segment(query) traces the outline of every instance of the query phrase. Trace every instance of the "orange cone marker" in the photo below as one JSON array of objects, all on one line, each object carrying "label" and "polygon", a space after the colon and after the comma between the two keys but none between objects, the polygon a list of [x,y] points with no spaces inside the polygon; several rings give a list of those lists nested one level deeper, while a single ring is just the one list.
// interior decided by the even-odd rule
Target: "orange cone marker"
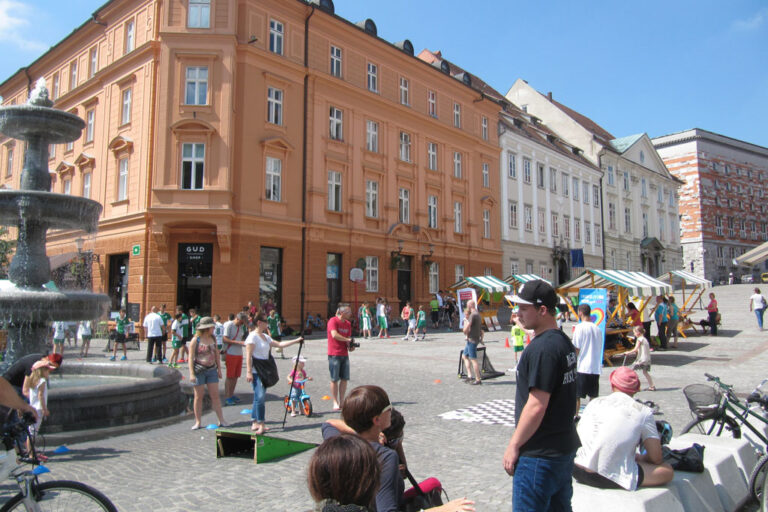
[{"label": "orange cone marker", "polygon": [[331,398],[330,396],[326,395],[325,395],[320,398],[323,400],[330,400]]},{"label": "orange cone marker", "polygon": [[511,348],[510,345],[508,336],[505,340],[505,343],[504,348]]},{"label": "orange cone marker", "polygon": [[441,379],[435,379],[434,382],[436,384],[438,384],[442,382]]}]

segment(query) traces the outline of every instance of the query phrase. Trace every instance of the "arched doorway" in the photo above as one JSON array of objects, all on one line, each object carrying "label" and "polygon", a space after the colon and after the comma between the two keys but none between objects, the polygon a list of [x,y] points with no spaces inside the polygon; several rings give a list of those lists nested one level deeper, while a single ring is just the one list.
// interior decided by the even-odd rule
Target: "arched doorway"
[{"label": "arched doorway", "polygon": [[560,258],[557,263],[557,284],[562,285],[570,280],[570,270],[567,262],[564,258]]}]

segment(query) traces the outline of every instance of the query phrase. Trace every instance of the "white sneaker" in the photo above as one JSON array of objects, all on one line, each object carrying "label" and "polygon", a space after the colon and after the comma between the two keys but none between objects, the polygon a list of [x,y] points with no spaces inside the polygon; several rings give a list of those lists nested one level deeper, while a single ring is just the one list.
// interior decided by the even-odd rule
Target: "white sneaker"
[{"label": "white sneaker", "polygon": [[403,340],[408,340],[408,336],[406,336],[401,339]]},{"label": "white sneaker", "polygon": [[509,368],[508,367],[507,372],[512,372],[512,373],[516,372],[516,365],[515,367]]}]

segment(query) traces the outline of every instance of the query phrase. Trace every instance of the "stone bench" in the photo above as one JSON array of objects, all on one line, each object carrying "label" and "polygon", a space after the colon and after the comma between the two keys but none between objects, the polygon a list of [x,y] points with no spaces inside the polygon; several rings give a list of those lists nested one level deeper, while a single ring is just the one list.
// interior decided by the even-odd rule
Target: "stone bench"
[{"label": "stone bench", "polygon": [[739,509],[749,498],[748,479],[757,461],[757,454],[748,441],[730,439],[693,434],[687,434],[674,438],[670,443],[670,448],[677,449],[690,447],[694,442],[706,446],[704,454],[705,470],[702,474],[676,471],[674,479],[664,487],[652,488],[645,488],[632,492],[621,490],[604,490],[582,485],[574,481],[574,493],[572,503],[574,512],[592,512],[620,507],[622,512],[648,511],[671,512],[731,512]]}]

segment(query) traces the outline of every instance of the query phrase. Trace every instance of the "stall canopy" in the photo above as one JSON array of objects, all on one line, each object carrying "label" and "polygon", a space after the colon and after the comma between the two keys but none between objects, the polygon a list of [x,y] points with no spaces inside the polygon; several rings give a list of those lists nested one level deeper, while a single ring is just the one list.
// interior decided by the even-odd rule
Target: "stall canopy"
[{"label": "stall canopy", "polygon": [[543,280],[551,285],[551,282],[535,274],[514,274],[509,276],[504,279],[505,282],[514,285],[516,288],[516,283],[522,284],[532,280]]},{"label": "stall canopy", "polygon": [[768,241],[743,254],[735,259],[735,262],[740,265],[754,266],[757,265],[768,258]]},{"label": "stall canopy", "polygon": [[[689,272],[682,270],[671,271],[658,277],[658,280],[670,284],[676,289],[681,289],[683,297],[682,311],[685,312],[698,301],[705,290],[712,287],[712,282],[697,276]],[[686,298],[686,290],[691,291]],[[679,288],[677,285],[679,282]]]},{"label": "stall canopy", "polygon": [[507,283],[493,276],[485,276],[467,277],[463,280],[451,286],[450,289],[457,289],[472,286],[479,288],[488,292],[489,293],[500,293],[512,291],[512,287]]},{"label": "stall canopy", "polygon": [[630,296],[647,297],[671,293],[673,290],[671,285],[658,280],[642,272],[638,272],[618,270],[598,270],[588,269],[585,273],[558,288],[558,293],[565,295],[578,295],[580,288],[609,288],[619,287],[625,290]]}]

